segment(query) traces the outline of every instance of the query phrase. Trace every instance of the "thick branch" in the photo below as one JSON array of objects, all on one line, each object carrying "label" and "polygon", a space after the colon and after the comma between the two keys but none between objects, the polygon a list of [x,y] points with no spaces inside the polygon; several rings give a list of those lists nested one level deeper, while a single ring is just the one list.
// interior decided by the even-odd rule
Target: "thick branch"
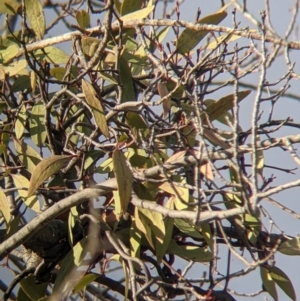
[{"label": "thick branch", "polygon": [[[259,32],[255,32],[247,30],[238,30],[232,31],[232,28],[228,27],[212,25],[200,24],[192,24],[194,23],[178,20],[154,20],[136,19],[138,20],[126,21],[123,22],[122,27],[124,29],[136,28],[138,26],[164,26],[179,27],[188,28],[197,31],[217,32],[221,32],[228,33],[255,40],[262,40],[262,36]],[[38,49],[41,49],[48,46],[53,45],[72,40],[73,37],[80,35],[82,35],[82,33],[78,31],[74,31],[68,33],[41,41],[26,45],[27,51],[31,52]],[[289,42],[283,39],[276,38],[272,36],[266,36],[264,41],[272,43],[275,45],[280,45],[286,47],[290,49],[300,49],[300,42]],[[93,35],[97,35],[102,34],[106,31],[104,26],[100,27],[97,26],[86,30],[86,34]],[[110,28],[114,31],[118,30],[120,25],[119,22],[114,22]],[[16,57],[24,56],[24,51],[21,49]]]}]

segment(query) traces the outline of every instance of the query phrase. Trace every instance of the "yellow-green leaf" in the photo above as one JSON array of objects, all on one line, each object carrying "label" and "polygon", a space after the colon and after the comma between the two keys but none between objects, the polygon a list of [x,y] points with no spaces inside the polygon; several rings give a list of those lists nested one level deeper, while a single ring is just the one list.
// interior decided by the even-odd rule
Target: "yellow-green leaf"
[{"label": "yellow-green leaf", "polygon": [[155,6],[153,5],[148,5],[146,8],[127,14],[126,15],[121,17],[121,20],[124,21],[129,21],[137,19],[143,19],[147,17],[153,11]]},{"label": "yellow-green leaf", "polygon": [[84,10],[78,10],[76,14],[76,18],[77,22],[80,27],[80,28],[85,29],[89,27],[90,25],[90,17],[88,12]]},{"label": "yellow-green leaf", "polygon": [[12,91],[15,92],[24,91],[22,90],[29,89],[31,87],[30,83],[30,79],[28,75],[21,75],[16,79],[11,88]]},{"label": "yellow-green leaf", "polygon": [[61,81],[65,75],[66,73],[66,69],[63,67],[54,67],[50,69],[50,75]]},{"label": "yellow-green leaf", "polygon": [[43,10],[43,8],[39,0],[25,0],[26,15],[32,28],[36,35],[39,40],[42,40],[45,32],[45,20]]},{"label": "yellow-green leaf", "polygon": [[127,14],[134,12],[140,9],[144,1],[142,0],[123,0],[121,5],[120,14],[122,16],[126,15]]},{"label": "yellow-green leaf", "polygon": [[69,59],[69,55],[65,52],[59,48],[52,46],[47,46],[46,48],[40,49],[35,52],[35,56],[39,61],[46,60],[48,63],[57,65],[58,64],[63,64],[67,63]]},{"label": "yellow-green leaf", "polygon": [[37,80],[36,76],[37,77],[35,72],[31,71],[30,74],[30,84],[32,91],[33,95],[35,93]]},{"label": "yellow-green leaf", "polygon": [[[134,217],[132,217],[132,219],[130,231],[130,244],[131,256],[135,258],[140,258],[141,240],[141,230],[137,225]],[[136,211],[139,209],[135,208],[135,212]]]},{"label": "yellow-green leaf", "polygon": [[34,211],[38,213],[39,211],[40,213],[40,208],[38,200],[36,196],[27,197],[27,191],[29,186],[29,182],[28,179],[21,175],[17,174],[11,174],[13,180],[16,188],[18,188],[18,190],[19,196],[23,198],[26,205]]},{"label": "yellow-green leaf", "polygon": [[275,266],[273,266],[267,268],[272,278],[275,282],[286,294],[291,300],[296,300],[296,296],[294,288],[290,279],[289,278],[282,270]]},{"label": "yellow-green leaf", "polygon": [[3,66],[0,65],[0,70],[4,71],[2,72],[0,72],[0,80],[4,80],[4,76],[3,72],[9,76],[7,77],[11,77],[17,75],[15,74],[20,74],[25,67],[26,69],[27,64],[26,60],[20,60],[10,63],[9,65]]},{"label": "yellow-green leaf", "polygon": [[100,42],[100,40],[96,38],[91,37],[83,36],[81,42],[82,40],[82,47],[84,54],[85,54],[90,57],[92,57],[94,54]]},{"label": "yellow-green leaf", "polygon": [[87,251],[85,247],[87,246],[88,240],[85,236],[81,241],[79,241],[65,257],[60,264],[60,268],[57,275],[55,283],[53,288],[53,292],[56,293],[62,291],[68,280],[72,279],[74,282],[74,279],[79,279],[83,275],[84,275],[89,266],[88,262],[86,266],[83,261]]},{"label": "yellow-green leaf", "polygon": [[14,144],[16,151],[18,154],[20,160],[25,167],[32,173],[37,164],[42,160],[42,157],[29,145],[24,142],[25,141],[20,141],[16,139],[14,139]]},{"label": "yellow-green leaf", "polygon": [[[176,51],[181,54],[184,54],[189,52],[207,35],[208,31],[203,30],[197,31],[187,28],[182,31],[182,32],[179,36],[179,37],[176,44]],[[223,7],[222,9],[215,13],[207,16],[197,21],[197,24],[211,24],[216,25],[220,23],[227,15],[227,14]]]},{"label": "yellow-green leaf", "polygon": [[46,131],[44,123],[46,110],[45,104],[41,101],[38,101],[33,107],[31,111],[31,115],[29,119],[29,124],[31,137],[33,141],[38,147],[42,147],[46,139],[47,134]]},{"label": "yellow-green leaf", "polygon": [[171,240],[168,249],[168,253],[176,255],[184,259],[189,261],[191,260],[197,262],[207,262],[212,260],[214,256],[213,255],[206,247],[202,247],[190,245],[179,245],[173,240]]},{"label": "yellow-green leaf", "polygon": [[5,49],[1,49],[0,52],[0,59],[1,63],[5,64],[8,61],[13,58],[18,54],[19,50],[19,46],[15,44],[12,44]]},{"label": "yellow-green leaf", "polygon": [[131,101],[135,101],[136,99],[134,88],[131,71],[127,61],[122,55],[119,59],[119,65],[121,82],[123,86],[122,102]]},{"label": "yellow-green leaf", "polygon": [[26,121],[27,117],[26,112],[27,111],[25,106],[24,103],[19,111],[15,125],[15,131],[17,139],[19,139],[21,138],[23,134],[25,129]]},{"label": "yellow-green leaf", "polygon": [[124,214],[127,210],[127,207],[130,200],[132,189],[132,181],[133,179],[131,171],[127,165],[125,156],[124,156],[123,152],[117,148],[113,151],[112,158],[114,168],[114,172],[116,179],[118,187],[118,192],[121,204],[121,207]]},{"label": "yellow-green leaf", "polygon": [[91,108],[94,114],[95,120],[102,133],[103,133],[105,137],[109,138],[110,136],[109,131],[102,106],[101,101],[97,96],[97,94],[95,90],[91,84],[86,81],[86,80],[82,79],[82,87],[84,95],[85,95],[86,101]]},{"label": "yellow-green leaf", "polygon": [[278,300],[278,297],[276,288],[275,283],[271,276],[270,272],[264,267],[260,267],[261,276],[262,282],[263,280],[263,285],[266,291],[270,294],[272,298],[276,301]]},{"label": "yellow-green leaf", "polygon": [[[210,121],[217,119],[224,114],[234,107],[234,99],[235,95],[233,93],[222,98],[216,102],[209,105],[205,111],[209,117]],[[248,96],[251,92],[250,88],[249,90],[241,91],[237,92],[237,102],[241,101]]]},{"label": "yellow-green leaf", "polygon": [[288,238],[287,240],[280,244],[279,248],[278,246],[278,251],[283,254],[291,256],[299,256],[300,254],[300,238],[298,237],[294,237],[292,238]]},{"label": "yellow-green leaf", "polygon": [[18,13],[20,7],[21,7],[20,3],[16,0],[3,0],[5,1],[0,1],[0,14],[4,14],[15,15]]},{"label": "yellow-green leaf", "polygon": [[5,193],[1,190],[0,191],[0,210],[5,220],[6,224],[8,224],[10,220],[11,216],[9,207],[7,201]]},{"label": "yellow-green leaf", "polygon": [[35,168],[32,174],[28,190],[28,194],[27,197],[29,197],[33,195],[41,184],[51,176],[58,172],[68,164],[72,156],[67,156],[55,155],[53,156],[45,159],[40,162]]},{"label": "yellow-green leaf", "polygon": [[85,275],[75,284],[74,288],[73,293],[78,293],[88,285],[92,282],[99,277],[99,275],[91,273],[86,275]]}]

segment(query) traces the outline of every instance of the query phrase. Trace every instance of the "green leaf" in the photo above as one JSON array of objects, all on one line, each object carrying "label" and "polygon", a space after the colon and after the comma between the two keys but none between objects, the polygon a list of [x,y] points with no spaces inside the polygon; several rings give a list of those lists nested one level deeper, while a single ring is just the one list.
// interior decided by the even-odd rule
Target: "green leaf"
[{"label": "green leaf", "polygon": [[[87,244],[87,238],[85,237],[75,245],[62,261],[60,264],[60,268],[57,275],[53,290],[54,293],[62,291],[67,283],[70,277],[71,273],[76,274],[71,276],[74,281],[74,275],[77,279],[84,275],[89,266],[89,264],[86,265],[82,263],[87,251],[85,247]],[[81,266],[80,270],[77,268]]]},{"label": "green leaf", "polygon": [[23,290],[26,294],[31,300],[38,300],[46,295],[46,291],[47,289],[48,283],[36,284],[34,275],[31,275],[27,277],[22,279],[20,283],[20,285]]},{"label": "green leaf", "polygon": [[267,268],[272,278],[275,282],[286,294],[290,299],[295,300],[296,300],[296,296],[294,288],[290,279],[289,278],[282,270],[275,266],[273,266]]},{"label": "green leaf", "polygon": [[[189,52],[207,35],[208,31],[203,30],[197,31],[187,28],[182,31],[182,32],[179,36],[176,45],[176,51],[181,54],[184,54]],[[222,9],[215,13],[207,16],[197,21],[197,24],[211,24],[216,25],[220,23],[227,15],[227,14],[223,7]]]},{"label": "green leaf", "polygon": [[[19,286],[19,289],[17,295],[17,301],[32,301],[32,299],[28,297],[28,296],[24,291],[21,286],[20,288]],[[38,300],[40,301],[40,299]]]},{"label": "green leaf", "polygon": [[85,29],[89,27],[90,25],[90,17],[88,12],[84,10],[78,10],[76,14],[76,19],[78,24],[81,29]]},{"label": "green leaf", "polygon": [[27,112],[25,104],[24,103],[21,107],[17,116],[17,119],[15,123],[15,130],[16,138],[20,140],[23,135],[25,129],[27,117],[26,111]]},{"label": "green leaf", "polygon": [[5,193],[1,190],[0,191],[0,210],[4,218],[7,225],[10,221],[11,216],[10,211],[6,197]]},{"label": "green leaf", "polygon": [[[18,190],[19,196],[23,198],[26,205],[34,211],[38,213],[40,212],[40,207],[39,202],[36,196],[27,197],[27,190],[29,186],[29,182],[28,179],[21,175],[17,174],[11,174],[11,176],[14,182],[16,188],[18,188]],[[24,188],[26,189],[21,189]]]},{"label": "green leaf", "polygon": [[52,46],[48,46],[44,48],[36,51],[35,52],[35,56],[39,61],[46,60],[48,63],[57,65],[60,64],[66,64],[69,60],[69,56],[67,53],[60,49],[56,47]]},{"label": "green leaf", "polygon": [[120,76],[121,82],[123,86],[122,102],[131,101],[137,100],[136,99],[134,88],[131,71],[127,61],[122,55],[119,59]]},{"label": "green leaf", "polygon": [[93,56],[100,42],[100,40],[96,38],[83,36],[81,40],[83,52],[88,56],[91,57]]},{"label": "green leaf", "polygon": [[54,67],[50,69],[50,74],[53,78],[54,77],[59,80],[62,81],[66,73],[66,68],[62,67]]},{"label": "green leaf", "polygon": [[59,171],[67,165],[72,157],[73,156],[67,156],[55,155],[53,156],[45,159],[40,162],[35,168],[32,174],[28,190],[28,194],[27,197],[29,197],[33,195],[41,184],[51,176],[53,175]]},{"label": "green leaf", "polygon": [[12,59],[18,54],[19,50],[19,46],[15,44],[12,44],[5,49],[1,49],[0,52],[0,62],[1,64],[5,64],[8,61]]},{"label": "green leaf", "polygon": [[104,135],[105,137],[109,138],[110,136],[109,131],[101,102],[101,101],[97,96],[97,94],[95,90],[91,84],[86,81],[86,80],[82,79],[82,87],[84,95],[85,95],[86,101],[91,108],[94,114],[95,120],[99,128]]},{"label": "green leaf", "polygon": [[24,0],[25,2],[26,14],[30,24],[38,39],[42,41],[45,31],[45,20],[43,10],[43,8],[39,0]]},{"label": "green leaf", "polygon": [[70,210],[68,218],[68,237],[70,245],[71,246],[73,246],[74,245],[73,230],[74,227],[77,219],[78,219],[78,214],[77,207],[75,206],[70,209]]},{"label": "green leaf", "polygon": [[122,151],[121,151],[117,148],[116,147],[112,154],[112,158],[114,169],[114,173],[116,178],[118,189],[118,193],[120,201],[120,206],[124,214],[127,210],[127,207],[131,197],[132,187],[132,183],[133,179],[131,171],[127,165],[126,159]]},{"label": "green leaf", "polygon": [[123,16],[130,13],[134,12],[140,9],[141,9],[142,5],[144,1],[142,0],[123,0],[122,5],[121,3],[121,8],[120,15]]},{"label": "green leaf", "polygon": [[[5,74],[9,75],[8,76],[8,77],[12,77],[16,75],[21,73],[26,67],[27,65],[27,61],[25,60],[18,60],[8,64],[10,65],[2,66],[0,64],[0,70],[3,70]],[[2,72],[0,72],[0,80],[4,80],[4,76]]]},{"label": "green leaf", "polygon": [[28,170],[32,173],[37,164],[42,160],[42,157],[29,145],[22,141],[15,139],[14,140],[14,144],[16,151],[18,154],[19,158],[22,163],[26,168]]},{"label": "green leaf", "polygon": [[78,293],[88,285],[93,282],[93,281],[99,277],[99,275],[91,273],[86,275],[85,275],[75,284],[74,288],[73,293]]},{"label": "green leaf", "polygon": [[29,124],[31,137],[33,141],[38,147],[42,147],[46,139],[47,135],[44,123],[46,111],[46,107],[42,101],[38,101],[33,107],[31,111],[31,115],[29,119]]},{"label": "green leaf", "polygon": [[[129,21],[137,19],[143,19],[147,17],[153,11],[155,6],[153,5],[148,5],[146,8],[135,11],[131,13],[125,15],[121,17],[121,20],[124,21]],[[151,3],[152,1],[148,2]]]},{"label": "green leaf", "polygon": [[193,238],[203,239],[203,236],[188,223],[181,219],[174,219],[174,225],[183,233],[188,235],[188,237],[195,237]]},{"label": "green leaf", "polygon": [[[228,112],[228,111],[234,107],[234,99],[235,95],[234,94],[230,94],[230,95],[225,96],[220,99],[216,102],[209,105],[205,111],[209,117],[210,121],[217,119],[221,116]],[[249,90],[241,91],[237,92],[237,101],[238,103],[248,96],[251,92],[250,88]]]},{"label": "green leaf", "polygon": [[278,251],[282,253],[283,254],[293,256],[299,256],[300,254],[300,238],[298,237],[294,237],[292,238],[288,238],[287,240],[280,244],[279,248],[278,246]]},{"label": "green leaf", "polygon": [[[131,256],[135,258],[140,258],[141,241],[142,237],[141,235],[141,231],[137,225],[134,217],[132,217],[132,219],[130,231],[130,244]],[[134,209],[137,210],[137,208]]]},{"label": "green leaf", "polygon": [[5,1],[0,1],[0,13],[4,14],[15,15],[17,14],[21,6],[19,2],[16,0],[3,0]]},{"label": "green leaf", "polygon": [[105,152],[104,152],[100,150],[93,150],[88,152],[87,152],[85,156],[84,169],[85,170],[86,170],[93,165],[96,164],[99,159],[105,156]]},{"label": "green leaf", "polygon": [[23,91],[23,90],[31,88],[31,85],[29,76],[25,75],[21,75],[23,76],[19,76],[13,84],[11,89],[14,93],[15,92]]},{"label": "green leaf", "polygon": [[168,253],[176,255],[184,259],[189,261],[191,260],[197,262],[207,262],[213,260],[213,254],[206,248],[193,245],[187,245],[189,244],[183,245],[179,245],[173,240],[171,240],[168,249]]},{"label": "green leaf", "polygon": [[264,289],[270,294],[272,298],[276,301],[278,300],[278,297],[276,288],[275,283],[271,276],[271,275],[268,270],[264,267],[260,267],[261,277],[261,278],[263,282]]}]

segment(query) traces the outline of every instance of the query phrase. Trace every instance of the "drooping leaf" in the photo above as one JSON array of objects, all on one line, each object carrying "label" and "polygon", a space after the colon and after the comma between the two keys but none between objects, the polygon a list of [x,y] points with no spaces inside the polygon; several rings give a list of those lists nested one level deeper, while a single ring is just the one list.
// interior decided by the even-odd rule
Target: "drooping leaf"
[{"label": "drooping leaf", "polygon": [[45,31],[45,20],[43,10],[43,8],[39,0],[25,0],[25,4],[26,14],[30,24],[38,39],[42,41]]},{"label": "drooping leaf", "polygon": [[123,213],[127,212],[127,207],[130,200],[132,189],[132,181],[133,179],[131,171],[127,165],[125,156],[124,156],[123,152],[118,149],[119,148],[115,148],[112,155],[112,159],[114,168],[114,172],[116,179],[118,187],[118,192]]},{"label": "drooping leaf", "polygon": [[24,176],[17,174],[11,174],[13,180],[16,188],[18,188],[18,190],[19,196],[23,198],[26,205],[34,211],[38,213],[39,211],[40,213],[40,208],[38,200],[36,196],[27,197],[27,190],[29,186],[29,181]]},{"label": "drooping leaf", "polygon": [[32,173],[28,190],[28,194],[27,197],[29,197],[33,195],[38,188],[43,182],[66,166],[69,162],[72,156],[67,156],[55,155],[53,156],[45,159],[40,162],[35,168]]},{"label": "drooping leaf", "polygon": [[0,210],[5,220],[6,224],[8,224],[10,220],[11,216],[10,211],[6,197],[5,193],[1,190],[0,191]]},{"label": "drooping leaf", "polygon": [[263,282],[264,289],[268,292],[275,301],[278,301],[278,296],[274,280],[273,280],[269,271],[264,267],[260,267],[261,277],[261,278]]},{"label": "drooping leaf", "polygon": [[103,108],[101,102],[101,101],[97,96],[97,94],[95,90],[91,84],[86,81],[86,80],[82,79],[82,88],[88,104],[91,108],[94,114],[95,120],[102,133],[103,133],[105,137],[109,138],[110,136],[109,131],[105,117]]},{"label": "drooping leaf", "polygon": [[78,10],[76,14],[76,19],[78,24],[81,29],[85,29],[89,27],[90,25],[90,18],[89,13],[85,10]]},{"label": "drooping leaf", "polygon": [[122,102],[132,101],[136,100],[136,98],[134,88],[131,71],[127,61],[122,55],[119,59],[120,78],[123,86],[123,89]]},{"label": "drooping leaf", "polygon": [[20,160],[25,167],[32,173],[37,164],[42,160],[42,158],[31,146],[20,140],[14,139],[14,144],[16,151],[18,154]]},{"label": "drooping leaf", "polygon": [[80,280],[75,284],[74,288],[73,293],[76,293],[75,294],[79,292],[92,282],[99,277],[99,275],[91,273],[89,273],[80,278]]},{"label": "drooping leaf", "polygon": [[[203,30],[197,31],[187,28],[182,31],[182,32],[179,36],[179,37],[176,44],[176,51],[181,54],[184,54],[190,52],[195,47],[196,47],[199,42],[207,35],[208,31]],[[211,24],[216,25],[220,23],[227,15],[227,14],[224,8],[222,8],[222,9],[215,13],[207,16],[197,21],[197,24]]]}]

